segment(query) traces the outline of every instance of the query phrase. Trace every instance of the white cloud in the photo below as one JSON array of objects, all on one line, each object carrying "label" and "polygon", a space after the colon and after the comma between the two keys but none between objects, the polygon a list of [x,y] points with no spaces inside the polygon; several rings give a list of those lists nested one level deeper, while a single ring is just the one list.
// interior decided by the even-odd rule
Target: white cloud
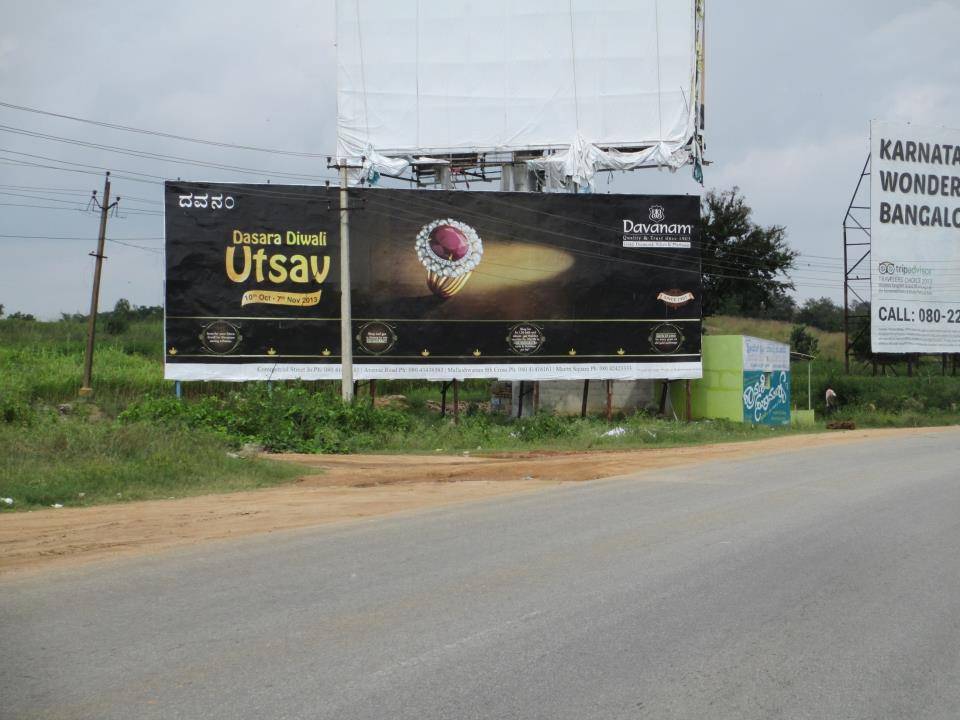
[{"label": "white cloud", "polygon": [[941,125],[956,126],[960,125],[958,114],[960,110],[960,99],[954,87],[936,83],[923,83],[925,84],[901,87],[888,101],[890,110],[884,115],[884,119],[905,121],[923,125]]}]

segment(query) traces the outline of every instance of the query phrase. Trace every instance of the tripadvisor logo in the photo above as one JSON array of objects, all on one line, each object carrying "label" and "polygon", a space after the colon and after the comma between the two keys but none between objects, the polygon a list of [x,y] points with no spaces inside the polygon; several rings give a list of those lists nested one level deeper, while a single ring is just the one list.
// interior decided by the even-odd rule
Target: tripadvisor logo
[{"label": "tripadvisor logo", "polygon": [[901,264],[890,261],[881,261],[878,265],[878,271],[880,275],[893,276],[893,275],[910,276],[929,276],[933,273],[932,269],[915,263],[910,265]]}]

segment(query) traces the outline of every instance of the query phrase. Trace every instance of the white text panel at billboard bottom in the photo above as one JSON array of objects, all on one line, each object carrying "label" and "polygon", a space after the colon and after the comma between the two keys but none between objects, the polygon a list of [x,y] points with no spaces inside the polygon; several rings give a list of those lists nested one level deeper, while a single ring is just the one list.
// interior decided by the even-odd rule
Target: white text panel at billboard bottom
[{"label": "white text panel at billboard bottom", "polygon": [[925,353],[960,352],[960,130],[874,121],[871,130],[871,346],[875,353]]}]

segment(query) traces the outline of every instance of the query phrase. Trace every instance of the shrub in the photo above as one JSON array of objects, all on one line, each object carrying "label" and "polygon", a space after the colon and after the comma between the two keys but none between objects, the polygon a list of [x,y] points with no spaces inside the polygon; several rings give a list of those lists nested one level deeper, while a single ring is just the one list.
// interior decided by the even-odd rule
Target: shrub
[{"label": "shrub", "polygon": [[222,396],[208,396],[193,400],[178,400],[169,396],[152,398],[130,405],[120,416],[121,422],[153,421],[195,429],[211,430],[238,444],[250,442],[259,444],[272,451],[317,452],[346,452],[377,447],[389,434],[408,431],[411,421],[409,415],[403,411],[387,408],[372,409],[367,403],[344,404],[339,397],[327,392],[316,393],[298,385],[270,387],[262,384],[251,384]]},{"label": "shrub", "polygon": [[576,420],[546,413],[539,413],[531,417],[518,420],[514,428],[513,433],[516,438],[524,442],[528,442],[547,439],[554,439],[571,436],[576,432]]},{"label": "shrub", "polygon": [[819,342],[816,336],[807,331],[806,325],[798,324],[793,326],[790,337],[790,344],[791,348],[794,352],[813,357],[817,356],[819,349]]}]

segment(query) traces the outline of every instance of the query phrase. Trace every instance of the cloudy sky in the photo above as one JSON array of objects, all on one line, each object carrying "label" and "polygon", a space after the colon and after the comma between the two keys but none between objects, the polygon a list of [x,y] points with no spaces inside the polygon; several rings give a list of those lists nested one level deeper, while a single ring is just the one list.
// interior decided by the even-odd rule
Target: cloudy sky
[{"label": "cloudy sky", "polygon": [[[785,224],[791,244],[804,254],[797,272],[798,298],[841,294],[840,244],[843,215],[867,152],[871,117],[960,127],[960,58],[954,43],[960,20],[960,0],[863,0],[772,3],[767,0],[708,0],[707,108],[708,188],[741,187],[761,224]],[[335,140],[335,67],[332,0],[116,2],[65,3],[37,0],[5,6],[0,31],[0,102],[170,134],[309,153],[332,153]],[[102,297],[104,308],[123,296],[138,304],[162,304],[162,178],[290,183],[290,175],[329,178],[324,160],[199,145],[171,138],[122,131],[0,106],[0,301],[8,312],[19,310],[50,318],[87,309],[97,215],[81,211],[91,190],[102,185],[102,168],[115,171],[114,193],[123,196],[121,217],[111,219]],[[678,173],[644,171],[600,181],[599,192],[700,193],[686,168]],[[144,157],[145,152],[183,159],[171,161]]]}]

